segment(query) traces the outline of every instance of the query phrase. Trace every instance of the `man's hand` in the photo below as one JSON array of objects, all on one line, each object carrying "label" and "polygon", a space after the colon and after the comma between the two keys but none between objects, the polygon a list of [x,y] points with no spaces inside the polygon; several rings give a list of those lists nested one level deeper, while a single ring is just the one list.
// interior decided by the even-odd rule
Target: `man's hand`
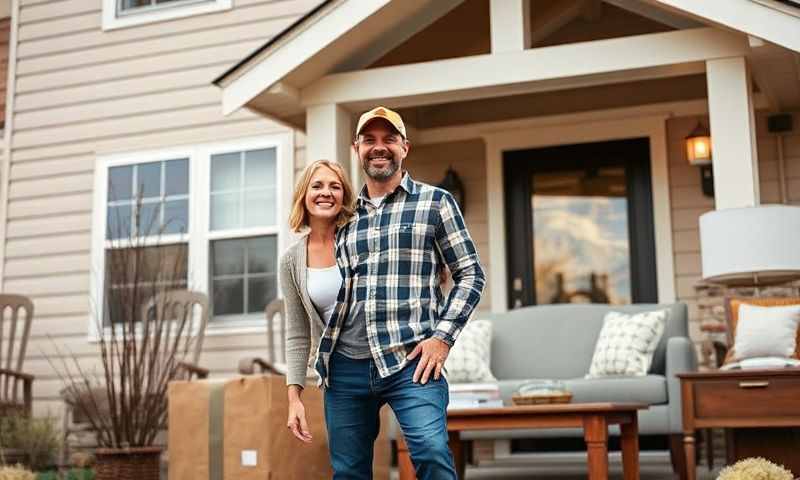
[{"label": "man's hand", "polygon": [[418,343],[414,350],[407,356],[408,360],[412,360],[420,355],[420,360],[413,375],[412,381],[415,383],[419,381],[422,385],[428,382],[431,372],[435,372],[433,377],[436,381],[440,378],[441,372],[450,349],[449,345],[437,338],[429,338]]}]

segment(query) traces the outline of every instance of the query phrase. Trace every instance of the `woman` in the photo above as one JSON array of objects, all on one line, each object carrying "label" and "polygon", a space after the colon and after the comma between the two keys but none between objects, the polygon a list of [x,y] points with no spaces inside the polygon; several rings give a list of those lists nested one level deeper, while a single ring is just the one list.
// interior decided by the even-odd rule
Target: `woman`
[{"label": "woman", "polygon": [[334,309],[342,280],[335,258],[335,230],[346,223],[353,213],[354,195],[343,169],[339,164],[325,160],[318,160],[307,166],[296,186],[289,221],[290,226],[294,232],[305,231],[305,235],[284,253],[280,262],[280,282],[285,301],[287,320],[286,355],[288,372],[287,377],[289,404],[288,427],[297,438],[308,443],[311,438],[301,397],[311,356],[315,352],[323,330]]}]

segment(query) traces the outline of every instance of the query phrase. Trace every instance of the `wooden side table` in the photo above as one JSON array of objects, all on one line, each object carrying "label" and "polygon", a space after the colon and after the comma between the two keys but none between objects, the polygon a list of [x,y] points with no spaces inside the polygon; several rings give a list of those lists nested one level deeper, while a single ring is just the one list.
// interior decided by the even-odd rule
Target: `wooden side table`
[{"label": "wooden side table", "polygon": [[782,464],[791,470],[795,476],[800,475],[800,430],[792,431],[791,427],[800,427],[800,368],[782,368],[784,369],[719,371],[679,374],[682,392],[684,443],[688,467],[688,480],[694,480],[696,475],[694,433],[699,428],[728,428],[737,429],[730,439],[733,443],[731,451],[734,458],[729,458],[729,463],[750,456],[761,456]]}]

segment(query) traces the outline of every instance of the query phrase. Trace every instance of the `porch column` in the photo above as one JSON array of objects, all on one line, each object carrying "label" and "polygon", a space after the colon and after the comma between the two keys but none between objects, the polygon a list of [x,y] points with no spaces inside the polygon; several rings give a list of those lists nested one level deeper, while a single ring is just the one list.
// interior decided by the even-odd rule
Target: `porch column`
[{"label": "porch column", "polygon": [[316,160],[325,159],[338,162],[349,172],[351,167],[350,156],[353,125],[350,112],[337,104],[310,105],[306,112],[306,164],[311,163]]},{"label": "porch column", "polygon": [[524,50],[530,46],[530,0],[490,0],[491,49],[493,53]]},{"label": "porch column", "polygon": [[752,84],[745,57],[732,57],[706,61],[707,75],[709,113],[712,142],[713,171],[716,209],[754,206],[759,204],[759,178],[756,142],[756,129],[752,97]]}]

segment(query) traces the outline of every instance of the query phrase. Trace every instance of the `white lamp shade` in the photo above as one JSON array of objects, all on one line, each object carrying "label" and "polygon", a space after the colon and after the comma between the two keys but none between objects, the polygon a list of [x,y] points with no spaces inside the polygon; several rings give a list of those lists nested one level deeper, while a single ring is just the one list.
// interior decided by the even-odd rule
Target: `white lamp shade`
[{"label": "white lamp shade", "polygon": [[780,205],[767,205],[754,207],[717,210],[702,215],[699,220],[703,279],[710,282],[729,285],[761,285],[794,280],[800,277],[800,207]]}]

